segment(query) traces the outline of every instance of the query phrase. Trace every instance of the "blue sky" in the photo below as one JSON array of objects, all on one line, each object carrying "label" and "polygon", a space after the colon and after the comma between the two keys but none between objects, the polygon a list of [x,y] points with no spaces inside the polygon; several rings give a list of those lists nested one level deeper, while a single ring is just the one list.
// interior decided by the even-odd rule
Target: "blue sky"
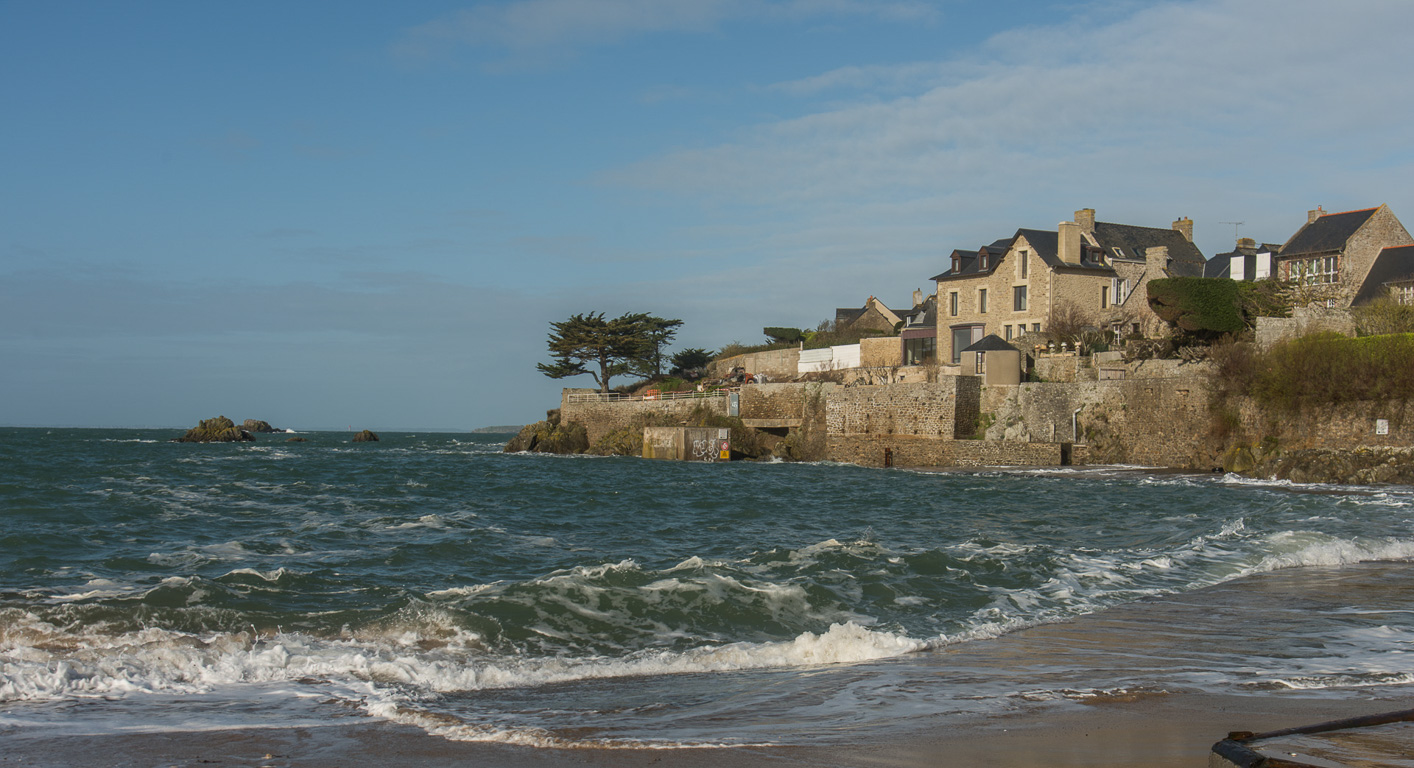
[{"label": "blue sky", "polygon": [[871,295],[902,306],[957,247],[976,247],[1023,227],[1048,228],[1089,206],[1105,221],[1161,226],[1188,215],[1206,256],[1231,249],[1236,220],[1243,236],[1283,242],[1318,204],[1332,212],[1386,203],[1414,226],[1409,125],[1414,2],[1206,0],[1171,2],[974,2],[966,0],[531,0],[404,3],[0,2],[0,383],[0,425],[186,426],[217,413],[297,428],[458,429],[533,421],[558,402],[559,387],[593,384],[539,375],[549,323],[575,313],[641,311],[685,320],[676,347],[759,342],[763,325],[812,326]]}]

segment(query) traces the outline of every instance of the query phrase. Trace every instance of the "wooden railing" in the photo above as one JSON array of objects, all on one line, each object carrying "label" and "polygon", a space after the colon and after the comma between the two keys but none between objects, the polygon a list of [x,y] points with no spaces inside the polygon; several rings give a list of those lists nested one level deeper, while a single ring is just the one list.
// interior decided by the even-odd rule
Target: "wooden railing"
[{"label": "wooden railing", "polygon": [[638,395],[628,395],[617,393],[571,393],[566,396],[566,402],[605,402],[671,400],[686,400],[725,397],[734,389],[723,388],[704,392],[690,391],[677,391],[661,392],[657,390],[647,390]]}]

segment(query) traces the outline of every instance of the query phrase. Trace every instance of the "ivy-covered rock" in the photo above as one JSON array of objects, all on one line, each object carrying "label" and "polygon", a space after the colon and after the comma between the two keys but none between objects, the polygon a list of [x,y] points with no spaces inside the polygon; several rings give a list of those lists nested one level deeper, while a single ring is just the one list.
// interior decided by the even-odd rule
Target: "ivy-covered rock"
[{"label": "ivy-covered rock", "polygon": [[254,437],[247,431],[235,425],[232,420],[224,416],[200,421],[198,426],[187,431],[184,436],[174,441],[179,442],[204,443],[211,442],[240,442],[253,441]]}]

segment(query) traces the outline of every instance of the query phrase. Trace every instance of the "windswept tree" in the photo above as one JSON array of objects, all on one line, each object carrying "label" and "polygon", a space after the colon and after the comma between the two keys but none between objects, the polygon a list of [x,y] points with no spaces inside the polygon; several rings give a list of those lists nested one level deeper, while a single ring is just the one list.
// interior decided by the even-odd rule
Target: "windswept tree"
[{"label": "windswept tree", "polygon": [[540,363],[536,367],[547,376],[557,379],[589,373],[603,392],[607,393],[612,376],[649,371],[661,365],[661,348],[673,335],[681,320],[666,320],[641,313],[629,313],[607,321],[602,313],[576,314],[562,322],[552,322],[548,343],[553,360],[550,364]]},{"label": "windswept tree", "polygon": [[622,318],[638,324],[645,346],[642,356],[630,362],[630,372],[646,377],[661,376],[664,357],[664,349],[671,341],[676,333],[676,329],[684,323],[680,319],[666,319],[641,313],[633,315],[626,315]]},{"label": "windswept tree", "polygon": [[705,368],[712,359],[712,352],[702,348],[688,348],[675,353],[671,359],[672,368],[670,373],[681,376],[688,372]]}]

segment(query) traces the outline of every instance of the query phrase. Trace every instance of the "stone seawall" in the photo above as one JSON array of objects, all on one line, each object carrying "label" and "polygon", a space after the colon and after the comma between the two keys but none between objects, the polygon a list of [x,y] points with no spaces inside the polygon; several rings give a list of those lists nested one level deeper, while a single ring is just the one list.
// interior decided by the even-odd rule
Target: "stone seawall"
[{"label": "stone seawall", "polygon": [[577,422],[584,425],[591,446],[612,430],[630,427],[643,414],[679,414],[685,416],[699,407],[720,415],[726,415],[728,411],[728,399],[725,395],[709,397],[666,400],[611,400],[605,401],[583,400],[573,397],[575,393],[583,394],[586,390],[566,390],[562,393],[561,420],[567,422]]},{"label": "stone seawall", "polygon": [[827,436],[828,453],[831,460],[872,467],[894,466],[899,468],[960,466],[967,467],[996,466],[1058,466],[1070,463],[1070,445],[1061,444],[931,438],[905,435],[832,435]]},{"label": "stone seawall", "polygon": [[1153,378],[1060,383],[1030,383],[1009,387],[989,387],[982,400],[983,421],[991,423],[986,433],[987,439],[1019,442],[1084,443],[1089,460],[1099,463],[1120,463],[1205,470],[1214,467],[1221,449],[1211,438],[1211,418],[1206,378],[1199,376],[1163,379]]},{"label": "stone seawall", "polygon": [[831,435],[900,435],[951,439],[970,436],[976,431],[976,417],[980,394],[980,380],[975,376],[942,377],[937,383],[905,383],[886,385],[847,387],[831,392],[826,407],[827,432]]}]

